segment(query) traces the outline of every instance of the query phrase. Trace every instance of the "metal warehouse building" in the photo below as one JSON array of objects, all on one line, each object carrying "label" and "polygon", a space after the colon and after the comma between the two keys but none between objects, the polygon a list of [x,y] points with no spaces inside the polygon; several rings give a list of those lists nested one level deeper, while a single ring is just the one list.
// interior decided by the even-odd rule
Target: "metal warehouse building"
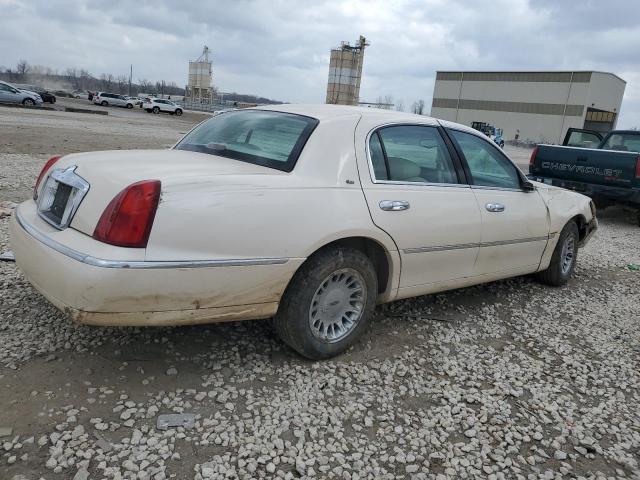
[{"label": "metal warehouse building", "polygon": [[513,140],[518,132],[520,140],[549,143],[561,143],[568,128],[573,127],[606,132],[615,128],[626,84],[621,78],[611,73],[590,71],[518,72],[438,71],[434,88],[431,116],[471,126],[472,122],[485,122],[504,130],[504,139]]}]

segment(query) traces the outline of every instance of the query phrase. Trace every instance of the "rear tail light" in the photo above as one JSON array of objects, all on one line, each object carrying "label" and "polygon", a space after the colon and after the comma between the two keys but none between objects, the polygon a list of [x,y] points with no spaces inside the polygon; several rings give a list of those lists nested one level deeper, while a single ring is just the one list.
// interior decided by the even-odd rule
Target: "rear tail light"
[{"label": "rear tail light", "polygon": [[94,239],[117,246],[140,248],[146,247],[158,205],[161,189],[161,182],[157,180],[146,180],[130,185],[113,198],[102,214],[93,234]]},{"label": "rear tail light", "polygon": [[531,154],[529,162],[529,167],[534,166],[538,150],[538,146],[536,146],[533,150]]},{"label": "rear tail light", "polygon": [[37,178],[34,188],[34,192],[33,196],[34,200],[37,199],[37,194],[39,185],[47,171],[63,156],[53,156],[46,162]]},{"label": "rear tail light", "polygon": [[636,160],[635,173],[635,177],[636,179],[640,179],[640,155],[639,155]]}]

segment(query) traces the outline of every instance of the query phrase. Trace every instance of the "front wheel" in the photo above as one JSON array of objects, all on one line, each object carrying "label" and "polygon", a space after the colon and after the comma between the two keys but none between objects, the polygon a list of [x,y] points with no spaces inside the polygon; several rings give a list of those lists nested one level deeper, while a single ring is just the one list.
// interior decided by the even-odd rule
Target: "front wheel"
[{"label": "front wheel", "polygon": [[180,116],[181,116],[183,112],[182,111],[181,109],[176,109],[175,114],[175,115]]},{"label": "front wheel", "polygon": [[35,101],[33,99],[27,98],[25,99],[24,99],[22,103],[24,106],[28,106],[30,107],[35,105]]},{"label": "front wheel", "polygon": [[355,342],[366,329],[375,308],[377,295],[377,276],[372,263],[364,253],[355,249],[338,247],[321,251],[310,257],[296,273],[286,290],[274,319],[274,325],[281,339],[304,357],[315,360],[330,358],[342,352]]},{"label": "front wheel", "polygon": [[504,141],[501,141],[499,144],[500,148],[504,148]]},{"label": "front wheel", "polygon": [[558,241],[554,250],[549,267],[544,271],[536,273],[537,278],[542,282],[551,286],[561,286],[566,284],[574,271],[577,260],[579,236],[578,228],[575,222],[571,220],[563,229],[559,235]]},{"label": "front wheel", "polygon": [[133,105],[131,104],[127,104],[126,107],[128,109],[132,109],[133,107]]}]

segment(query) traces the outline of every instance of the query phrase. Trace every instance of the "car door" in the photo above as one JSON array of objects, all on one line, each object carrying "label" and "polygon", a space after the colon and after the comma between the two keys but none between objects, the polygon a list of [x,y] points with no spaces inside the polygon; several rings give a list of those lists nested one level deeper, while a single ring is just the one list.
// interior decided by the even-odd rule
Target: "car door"
[{"label": "car door", "polygon": [[378,127],[369,119],[360,122],[356,135],[367,147],[359,151],[359,157],[366,156],[366,168],[360,167],[361,181],[373,222],[391,236],[397,244],[402,263],[398,299],[437,290],[439,285],[471,275],[478,251],[480,236],[480,213],[471,188],[460,180],[461,167],[437,124],[397,124]]},{"label": "car door", "polygon": [[569,128],[566,134],[563,142],[563,146],[579,147],[584,148],[597,148],[601,142],[603,138],[599,132],[588,130],[573,128]]},{"label": "car door", "polygon": [[11,103],[20,103],[21,99],[17,91],[8,85],[0,83],[0,102]]},{"label": "car door", "polygon": [[537,269],[548,241],[549,225],[547,208],[541,196],[518,169],[494,143],[479,135],[454,129],[448,127],[447,132],[458,150],[464,162],[464,166],[481,214],[482,231],[478,256],[473,275],[480,275],[512,272],[516,274],[532,272]]}]

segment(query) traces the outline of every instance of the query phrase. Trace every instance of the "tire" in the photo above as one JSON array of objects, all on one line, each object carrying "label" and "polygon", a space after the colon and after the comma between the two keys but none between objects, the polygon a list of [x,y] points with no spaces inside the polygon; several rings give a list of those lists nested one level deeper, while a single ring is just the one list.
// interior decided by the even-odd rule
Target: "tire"
[{"label": "tire", "polygon": [[354,343],[367,328],[375,308],[377,296],[377,277],[373,264],[365,254],[358,250],[350,248],[338,247],[319,251],[308,259],[295,274],[282,297],[278,310],[274,318],[274,326],[282,340],[301,355],[312,360],[326,359],[338,355]]},{"label": "tire", "polygon": [[152,108],[152,110],[154,114],[159,114],[160,112],[160,108],[156,106]]},{"label": "tire", "polygon": [[127,104],[126,107],[128,109],[132,109],[133,107],[133,105],[131,104]]},{"label": "tire", "polygon": [[103,100],[100,105],[104,107],[107,107],[108,106],[108,102]]},{"label": "tire", "polygon": [[29,98],[25,98],[22,102],[23,105],[26,106],[35,106],[35,102],[34,100]]},{"label": "tire", "polygon": [[183,114],[183,113],[182,109],[176,109],[175,111],[175,115],[180,116]]},{"label": "tire", "polygon": [[504,148],[504,141],[501,141],[499,145],[501,147],[499,148]]},{"label": "tire", "polygon": [[543,283],[552,286],[562,286],[566,284],[573,273],[577,261],[579,234],[578,228],[575,222],[571,220],[563,229],[559,235],[558,241],[554,250],[549,267],[545,270],[536,274],[537,279]]}]

